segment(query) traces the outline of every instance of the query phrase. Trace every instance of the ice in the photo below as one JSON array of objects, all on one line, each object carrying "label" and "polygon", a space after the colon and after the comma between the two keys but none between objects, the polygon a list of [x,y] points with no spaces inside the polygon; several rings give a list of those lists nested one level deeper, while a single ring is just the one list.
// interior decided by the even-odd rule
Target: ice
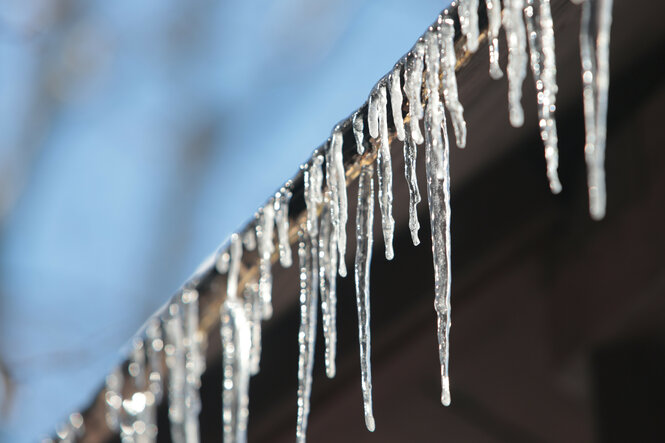
[{"label": "ice", "polygon": [[459,0],[458,7],[459,18],[462,34],[464,34],[466,38],[466,49],[472,53],[476,52],[478,48],[479,31],[478,22],[478,12],[479,0]]},{"label": "ice", "polygon": [[507,0],[504,2],[503,21],[503,25],[506,32],[506,37],[508,49],[508,63],[507,70],[509,89],[508,95],[509,109],[509,117],[511,125],[515,127],[523,126],[524,114],[521,103],[523,82],[526,75],[526,66],[527,62],[526,47],[526,34],[523,16],[524,0]]},{"label": "ice", "polygon": [[[222,412],[223,442],[242,443],[246,442],[249,398],[250,356],[252,343],[250,322],[248,320],[243,302],[237,298],[227,298],[220,309],[221,321],[221,335],[223,350]],[[259,304],[253,307],[260,313],[262,300],[258,299]]]},{"label": "ice", "polygon": [[[70,414],[66,422],[59,426],[56,431],[56,435],[59,441],[65,443],[74,443],[78,441],[80,437],[84,435],[85,431],[85,427],[83,417],[79,412]],[[43,442],[47,441],[52,442],[51,438],[46,440],[42,440]]]},{"label": "ice", "polygon": [[271,256],[274,251],[273,235],[274,221],[275,214],[273,201],[272,200],[260,210],[259,217],[259,222],[256,229],[259,257],[259,292],[262,303],[262,314],[264,319],[269,319],[272,315],[272,302],[271,298],[272,288]]},{"label": "ice", "polygon": [[558,175],[558,139],[554,114],[556,107],[556,94],[558,89],[556,81],[556,67],[553,26],[549,0],[527,0],[527,5],[524,12],[528,36],[530,56],[530,64],[536,87],[540,134],[544,144],[544,149],[547,167],[547,174],[551,191],[556,194],[562,190]]},{"label": "ice", "polygon": [[386,259],[392,260],[394,256],[393,244],[394,228],[394,221],[392,213],[393,194],[392,187],[392,166],[388,128],[387,115],[387,98],[386,83],[383,81],[378,84],[370,95],[370,101],[376,103],[378,126],[378,134],[371,136],[378,140],[378,150],[377,157],[379,206],[381,211],[381,217]]},{"label": "ice", "polygon": [[612,21],[613,0],[585,0],[582,5],[582,14],[580,30],[580,46],[582,70],[584,114],[585,118],[585,158],[587,166],[587,176],[590,214],[593,219],[598,220],[604,218],[606,210],[606,190],[604,165],[605,161],[607,105],[609,82],[609,55],[610,33]]},{"label": "ice", "polygon": [[373,239],[374,198],[373,179],[374,170],[373,164],[363,166],[359,180],[359,185],[356,220],[356,245],[355,278],[360,352],[361,376],[365,421],[367,429],[373,432],[375,428],[375,422],[372,409],[372,385],[370,355],[370,273]]},{"label": "ice", "polygon": [[316,243],[308,233],[301,230],[298,249],[300,278],[300,294],[299,298],[301,310],[301,320],[298,341],[299,346],[297,408],[297,424],[296,437],[298,442],[304,443],[306,439],[306,434],[310,404],[316,332],[318,296],[317,287],[317,267],[315,258]]},{"label": "ice", "polygon": [[399,62],[394,68],[389,77],[389,90],[391,102],[391,108],[393,120],[398,140],[403,141],[405,140],[405,130],[402,111],[403,100],[401,80],[403,63]]},{"label": "ice", "polygon": [[443,166],[443,141],[441,135],[441,125],[444,119],[444,113],[441,104],[439,90],[440,52],[439,39],[431,28],[425,35],[424,39],[426,47],[425,60],[426,69],[425,72],[425,83],[427,94],[427,102],[425,110],[425,117],[426,127],[431,132],[426,138],[426,143],[432,144],[432,149],[434,154],[437,158],[437,168],[436,172],[438,178],[443,178],[444,171]]},{"label": "ice", "polygon": [[256,249],[257,243],[256,234],[255,230],[249,229],[244,233],[243,238],[243,242],[244,246],[248,251],[252,251]]},{"label": "ice", "polygon": [[280,263],[284,268],[292,266],[292,253],[289,238],[289,204],[292,194],[290,190],[283,187],[275,198],[275,219],[278,237]]},{"label": "ice", "polygon": [[169,395],[169,415],[172,440],[176,443],[185,443],[185,430],[184,426],[186,407],[185,399],[186,393],[186,365],[183,326],[183,315],[181,307],[178,303],[171,303],[168,309],[168,316],[166,320],[166,343],[165,347],[166,361],[166,365],[168,369]]},{"label": "ice", "polygon": [[184,321],[184,333],[183,342],[185,350],[185,420],[184,428],[187,443],[194,443],[199,441],[199,415],[201,408],[201,402],[199,392],[201,383],[200,379],[205,369],[205,357],[202,351],[202,338],[199,332],[199,326],[198,291],[191,289],[185,289],[181,296]]},{"label": "ice", "polygon": [[237,298],[238,280],[243,249],[242,240],[238,234],[234,233],[231,237],[230,242],[230,263],[228,267],[227,284],[227,290],[226,292],[227,298]]},{"label": "ice", "polygon": [[364,152],[364,147],[363,143],[364,133],[364,124],[363,119],[364,117],[361,111],[356,111],[353,115],[352,124],[353,128],[353,132],[356,143],[357,149],[357,153],[361,156]]},{"label": "ice", "polygon": [[[346,227],[348,216],[348,208],[345,171],[343,161],[342,148],[343,142],[342,133],[339,128],[335,128],[332,134],[329,149],[326,155],[326,177],[329,189],[331,190],[331,198],[337,199],[337,220],[332,220],[333,228],[336,229],[336,233],[339,255],[339,272],[340,276],[345,277],[347,273],[345,259],[347,238],[346,233]],[[332,214],[334,217],[335,213],[333,210]]]},{"label": "ice", "polygon": [[257,374],[260,369],[260,362],[262,345],[261,328],[261,320],[262,322],[260,299],[257,282],[245,285],[244,294],[246,313],[251,333],[250,362],[250,371],[251,375]]},{"label": "ice", "polygon": [[[324,160],[322,154],[314,153],[311,164],[305,167],[304,172],[304,190],[307,215],[306,227],[308,234],[312,237],[316,236],[318,232],[318,206],[323,202],[322,185],[323,176],[322,167]],[[339,211],[336,198],[333,205],[331,203],[331,212]],[[337,219],[337,214],[335,213],[335,219]]]},{"label": "ice", "polygon": [[[448,406],[450,402],[450,396],[448,366],[450,317],[450,200],[449,167],[449,144],[444,115],[444,123],[439,127],[443,129],[444,150],[443,155],[443,166],[444,172],[443,180],[437,177],[437,157],[434,153],[433,142],[426,143],[426,164],[427,190],[429,207],[435,280],[435,300],[434,304],[437,317],[437,332],[442,382],[442,393],[441,400],[442,404]],[[433,128],[427,128],[426,135],[431,136]]]},{"label": "ice", "polygon": [[105,416],[107,425],[111,431],[116,432],[120,429],[120,412],[122,405],[122,396],[124,384],[124,375],[122,367],[119,366],[106,377],[105,405],[106,409]]},{"label": "ice", "polygon": [[453,21],[450,17],[444,16],[440,21],[438,29],[438,33],[441,55],[441,63],[442,75],[441,79],[445,106],[450,114],[456,139],[456,143],[459,148],[464,148],[466,145],[466,135],[467,131],[463,107],[459,99],[457,82],[455,73],[456,63],[456,58],[454,44],[454,32]]},{"label": "ice", "polygon": [[146,349],[149,371],[149,391],[153,394],[156,403],[161,401],[163,392],[162,361],[162,353],[164,346],[162,335],[161,322],[157,317],[153,317],[148,323],[146,330],[146,339],[144,345]]},{"label": "ice", "polygon": [[321,300],[321,307],[323,323],[323,331],[325,343],[325,361],[326,373],[329,378],[333,378],[336,373],[336,364],[335,366],[337,336],[336,327],[336,306],[337,302],[336,289],[336,274],[337,264],[336,243],[332,226],[330,211],[324,208],[321,214],[321,218],[319,230],[318,244],[319,258],[319,288]]},{"label": "ice", "polygon": [[422,88],[422,79],[423,75],[425,47],[423,41],[418,41],[407,56],[406,61],[404,92],[409,101],[409,127],[412,138],[416,144],[421,144],[425,141],[420,130],[419,122],[422,118],[424,114],[421,100]]},{"label": "ice", "polygon": [[407,133],[403,146],[405,163],[405,176],[407,181],[409,192],[409,227],[413,243],[416,247],[420,243],[418,233],[420,226],[417,213],[417,205],[421,200],[420,192],[418,187],[416,169],[417,148],[411,137],[411,133]]},{"label": "ice", "polygon": [[490,77],[496,80],[503,77],[503,73],[499,65],[499,41],[498,39],[501,26],[501,4],[500,0],[486,0],[486,8],[488,19],[488,29],[487,34],[489,42],[489,60],[490,66],[489,71]]}]

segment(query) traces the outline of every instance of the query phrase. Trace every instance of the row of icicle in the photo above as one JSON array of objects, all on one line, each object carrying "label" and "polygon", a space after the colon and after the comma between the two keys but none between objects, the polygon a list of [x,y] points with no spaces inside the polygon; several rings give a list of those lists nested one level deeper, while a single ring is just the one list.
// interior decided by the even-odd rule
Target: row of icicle
[{"label": "row of icicle", "polygon": [[[362,162],[357,200],[355,278],[358,316],[362,391],[366,427],[374,431],[370,353],[370,303],[369,273],[372,254],[375,174],[386,259],[394,258],[393,243],[391,133],[402,142],[409,196],[409,227],[414,246],[419,244],[417,206],[421,199],[416,178],[416,158],[419,145],[425,143],[426,173],[435,278],[435,297],[443,405],[450,405],[449,370],[450,292],[450,202],[449,147],[446,111],[450,118],[458,148],[466,145],[466,124],[457,90],[453,19],[446,10],[388,75],[381,79],[369,95],[366,116],[361,110],[352,115],[352,128],[358,155],[376,154],[376,163]],[[162,397],[162,380],[167,378],[171,437],[175,443],[199,441],[200,379],[205,367],[205,335],[199,328],[198,292],[185,288],[163,313],[148,322],[143,339],[135,340],[126,373],[121,366],[107,377],[105,395],[107,426],[120,433],[123,442],[154,443],[157,434],[156,408]],[[253,229],[231,236],[229,247],[216,257],[216,271],[227,276],[226,298],[220,310],[223,351],[222,427],[225,442],[246,442],[249,377],[259,371],[261,348],[261,322],[272,315],[271,257],[274,251],[274,227],[277,231],[279,262],[287,268],[293,261],[289,237],[289,204],[291,192],[286,185],[260,210]],[[347,180],[343,160],[343,131],[337,125],[321,153],[318,149],[303,170],[307,222],[299,229],[297,252],[300,281],[301,326],[298,335],[299,350],[296,436],[300,443],[305,441],[310,402],[319,298],[321,303],[327,377],[335,377],[336,333],[336,275],[346,277]],[[528,64],[535,80],[540,134],[544,144],[547,176],[552,193],[559,193],[557,133],[554,116],[557,90],[553,24],[549,0],[504,0],[502,12],[499,0],[485,0],[491,78],[498,79],[504,75],[499,65],[498,33],[503,26],[508,46],[507,64],[509,121],[515,127],[523,125],[522,88]],[[598,220],[605,215],[604,161],[609,63],[609,36],[612,0],[573,0],[583,5],[580,35],[590,212]],[[479,40],[478,15],[479,0],[458,1],[459,22],[468,53],[476,52]],[[259,280],[244,285],[244,294],[238,294],[242,251],[258,248]],[[73,441],[85,431],[82,415],[76,412],[57,432],[60,441]],[[387,126],[389,111],[395,128]],[[130,389],[125,388],[125,378],[130,378]],[[371,142],[365,138],[365,121]],[[408,122],[403,112],[405,98]],[[164,377],[163,361],[169,376]]]}]

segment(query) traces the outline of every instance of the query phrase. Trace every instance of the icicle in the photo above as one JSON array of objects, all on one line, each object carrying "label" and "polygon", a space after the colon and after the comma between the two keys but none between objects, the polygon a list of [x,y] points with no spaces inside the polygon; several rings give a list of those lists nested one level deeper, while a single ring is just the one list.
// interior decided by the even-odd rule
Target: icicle
[{"label": "icicle", "polygon": [[259,255],[259,291],[262,302],[263,319],[269,319],[272,315],[272,303],[271,299],[272,287],[271,260],[271,256],[274,250],[273,236],[274,220],[275,215],[273,202],[271,201],[260,211],[259,220],[256,231]]},{"label": "icicle", "polygon": [[340,276],[345,277],[347,273],[345,259],[347,237],[346,236],[346,227],[348,216],[348,209],[346,183],[346,178],[343,161],[342,150],[343,140],[341,130],[336,127],[332,134],[330,146],[326,154],[326,179],[331,192],[331,199],[337,199],[337,202],[333,202],[333,206],[336,206],[336,210],[332,211],[332,223],[335,231],[338,244],[339,258],[339,272]]},{"label": "icicle", "polygon": [[310,400],[312,381],[312,373],[314,362],[314,353],[316,333],[318,294],[317,292],[315,255],[313,251],[315,244],[309,234],[301,232],[298,250],[300,269],[300,294],[301,322],[298,336],[299,350],[297,427],[296,436],[299,443],[305,443],[308,418],[310,407]]},{"label": "icicle", "polygon": [[228,272],[229,268],[230,258],[230,254],[225,251],[221,253],[217,259],[216,264],[216,269],[219,274],[224,274]]},{"label": "icicle", "polygon": [[256,233],[255,230],[249,229],[244,233],[242,241],[244,245],[244,246],[248,251],[252,251],[256,249],[257,243]]},{"label": "icicle", "polygon": [[437,158],[437,177],[442,179],[444,174],[443,163],[443,141],[441,135],[441,125],[444,119],[444,114],[442,110],[439,92],[439,82],[440,60],[439,40],[431,28],[424,37],[426,47],[425,60],[426,67],[425,74],[425,85],[428,97],[425,112],[425,119],[426,125],[431,133],[426,138],[426,143],[431,143],[434,154]]},{"label": "icicle", "polygon": [[466,49],[472,53],[477,52],[479,35],[478,18],[478,12],[479,0],[459,0],[458,7],[459,19],[462,33],[466,36]]},{"label": "icicle", "polygon": [[246,313],[251,333],[250,362],[250,374],[255,375],[260,371],[260,361],[262,345],[261,328],[261,310],[260,299],[258,289],[258,284],[253,283],[245,285],[244,294]]},{"label": "icicle", "polygon": [[[315,154],[310,165],[304,169],[304,190],[307,213],[307,217],[306,228],[308,233],[311,237],[315,237],[318,232],[318,205],[323,202],[322,187],[323,174],[322,170],[323,156],[319,154]],[[337,211],[340,209],[336,206],[331,204]]]},{"label": "icicle", "polygon": [[416,146],[411,137],[411,133],[407,133],[403,146],[405,163],[405,175],[409,190],[409,227],[413,243],[416,247],[420,243],[418,233],[420,226],[417,213],[417,205],[421,200],[420,192],[418,187],[416,171],[416,165],[417,151]]},{"label": "icicle", "polygon": [[453,20],[449,17],[445,17],[439,22],[438,35],[441,54],[442,86],[445,105],[451,117],[456,139],[456,143],[459,148],[464,148],[466,145],[466,136],[467,132],[465,119],[463,114],[464,110],[459,98],[455,71],[456,63],[456,57],[454,45],[454,33]]},{"label": "icicle", "polygon": [[189,443],[199,442],[199,415],[201,408],[201,404],[199,392],[201,383],[200,379],[205,369],[205,358],[202,351],[202,341],[199,329],[198,293],[196,290],[188,289],[183,291],[181,298],[184,318],[184,332],[183,343],[185,348],[186,374],[185,399],[185,425],[184,425],[186,440]]},{"label": "icicle", "polygon": [[146,395],[149,393],[152,398],[152,403],[149,402],[149,409],[146,413],[146,434],[149,438],[149,441],[154,441],[157,435],[157,407],[161,400],[163,395],[162,376],[162,357],[161,352],[164,346],[162,338],[160,321],[157,317],[150,320],[146,329],[146,339],[143,344],[146,350],[149,370],[148,379],[148,389]]},{"label": "icicle", "polygon": [[501,4],[500,0],[486,0],[486,8],[488,19],[488,29],[487,33],[489,42],[489,61],[490,65],[489,72],[491,78],[496,80],[501,78],[503,74],[499,65],[499,40],[498,40],[501,24]]},{"label": "icicle", "polygon": [[370,135],[378,141],[377,166],[378,172],[379,194],[379,202],[382,218],[382,222],[383,236],[385,244],[385,256],[387,260],[392,260],[394,256],[393,244],[394,228],[394,221],[392,213],[392,204],[393,200],[392,187],[392,163],[391,158],[387,119],[387,94],[385,82],[381,81],[375,88],[370,95],[370,108],[374,107],[376,115],[376,120],[377,130],[373,135],[370,129]]},{"label": "icicle", "polygon": [[354,113],[352,122],[354,138],[355,138],[357,148],[357,152],[360,156],[364,153],[364,147],[363,143],[364,133],[363,135],[364,127],[363,116],[360,110]]},{"label": "icicle", "polygon": [[122,406],[122,393],[124,385],[124,376],[122,367],[117,367],[113,372],[106,377],[106,392],[105,394],[106,410],[105,416],[107,425],[111,431],[116,432],[119,430],[120,424],[120,410]]},{"label": "icicle", "polygon": [[547,166],[547,174],[551,191],[555,194],[561,192],[561,184],[558,177],[558,139],[554,115],[557,90],[553,24],[549,0],[527,0],[527,6],[525,10],[526,24],[528,36],[530,56],[530,64],[536,86],[540,134],[545,146],[545,155]]},{"label": "icicle", "polygon": [[227,285],[227,298],[237,298],[238,280],[243,250],[242,241],[237,233],[231,235],[230,244],[230,264],[228,268]]},{"label": "icicle", "polygon": [[403,97],[401,87],[402,63],[398,63],[390,74],[389,76],[389,80],[392,116],[398,140],[403,141],[405,140],[405,130],[402,112]]},{"label": "icicle", "polygon": [[336,355],[336,343],[337,339],[336,324],[336,305],[337,301],[336,290],[336,271],[337,265],[336,242],[332,226],[330,211],[325,208],[322,212],[318,238],[319,262],[319,286],[321,301],[321,307],[323,323],[323,331],[325,342],[325,361],[326,373],[329,378],[334,378],[336,371],[335,361]]},{"label": "icicle", "polygon": [[166,365],[168,369],[169,393],[169,416],[171,427],[171,432],[172,440],[176,443],[185,443],[185,431],[184,426],[186,405],[185,400],[186,392],[186,368],[185,351],[183,335],[183,326],[182,311],[180,305],[176,303],[172,303],[169,307],[169,316],[166,321],[166,336],[167,342],[165,347],[166,361]]},{"label": "icicle", "polygon": [[283,187],[275,199],[275,219],[277,230],[279,245],[279,252],[280,262],[283,267],[290,267],[292,264],[292,253],[289,238],[289,204],[292,194],[290,190]]},{"label": "icicle", "polygon": [[522,92],[522,86],[526,73],[527,56],[526,55],[526,34],[523,16],[523,12],[524,0],[507,0],[504,2],[503,25],[505,30],[508,49],[508,64],[507,69],[509,88],[508,98],[509,106],[509,116],[511,125],[515,127],[522,126],[524,119],[524,112],[521,104]]},{"label": "icicle", "polygon": [[409,101],[409,126],[412,138],[416,144],[422,144],[424,139],[419,126],[419,122],[423,117],[424,113],[421,101],[422,87],[422,81],[424,65],[423,59],[425,52],[425,47],[423,41],[418,41],[412,50],[407,56],[406,63],[404,91]]},{"label": "icicle", "polygon": [[[442,385],[442,404],[448,406],[450,402],[450,394],[448,370],[450,316],[450,210],[449,165],[449,145],[445,117],[442,125],[444,146],[443,161],[444,176],[442,180],[437,177],[437,157],[433,151],[433,142],[426,143],[426,165],[427,187],[430,217],[434,269],[435,273],[435,300],[434,304],[437,315],[437,333],[439,345],[439,355],[441,367]],[[426,134],[430,137],[434,128],[427,128]],[[427,127],[430,121],[426,120]]]},{"label": "icicle", "polygon": [[[222,414],[223,430],[223,442],[245,443],[248,417],[250,364],[251,357],[252,337],[251,327],[242,301],[235,297],[227,298],[220,309],[221,321],[221,335],[223,350],[223,386],[222,396],[223,410]],[[261,314],[261,303],[253,308]],[[263,302],[259,299],[259,303]]]},{"label": "icicle", "polygon": [[356,222],[356,246],[355,277],[358,320],[361,372],[361,380],[366,428],[373,433],[375,429],[375,422],[372,409],[372,385],[370,355],[371,346],[370,333],[370,282],[369,275],[372,253],[373,235],[374,201],[373,178],[374,171],[373,164],[363,166],[359,181]]},{"label": "icicle", "polygon": [[[591,217],[596,220],[604,218],[606,210],[606,190],[604,165],[605,161],[606,133],[606,126],[609,80],[609,55],[610,33],[612,18],[613,0],[585,0],[582,6],[582,14],[580,30],[580,48],[581,56],[586,140],[585,145],[585,156],[587,167],[587,173],[590,213]],[[591,23],[594,18],[597,23]]]},{"label": "icicle", "polygon": [[150,441],[154,441],[155,434],[150,432],[154,430],[149,426],[153,421],[153,413],[154,397],[150,391],[146,391],[147,384],[146,363],[145,351],[143,341],[135,340],[133,349],[128,367],[128,372],[132,379],[134,387],[136,391],[130,398],[123,400],[123,407],[125,414],[125,420],[121,427],[121,440],[124,442],[146,443]]}]

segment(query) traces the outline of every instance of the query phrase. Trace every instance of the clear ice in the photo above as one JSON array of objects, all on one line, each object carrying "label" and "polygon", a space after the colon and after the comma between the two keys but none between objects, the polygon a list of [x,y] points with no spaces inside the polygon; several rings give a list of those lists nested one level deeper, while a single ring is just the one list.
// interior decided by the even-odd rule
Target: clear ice
[{"label": "clear ice", "polygon": [[606,137],[607,125],[606,127],[609,80],[609,55],[610,33],[612,21],[613,0],[585,0],[582,5],[582,14],[579,39],[580,43],[586,140],[585,141],[585,158],[587,166],[587,176],[590,214],[593,219],[598,220],[604,218],[606,210],[605,157]]},{"label": "clear ice", "polygon": [[292,194],[290,190],[283,187],[275,198],[274,206],[275,212],[275,219],[278,237],[279,257],[281,265],[286,268],[292,266],[292,253],[289,238],[289,204]]},{"label": "clear ice", "polygon": [[201,376],[205,370],[205,358],[202,348],[202,338],[199,329],[198,291],[191,289],[185,289],[181,296],[184,319],[184,333],[183,342],[185,350],[185,425],[184,424],[186,442],[194,443],[199,441],[199,414],[201,410],[201,403],[199,391],[201,384]]},{"label": "clear ice", "polygon": [[271,256],[274,251],[273,235],[275,220],[274,203],[271,201],[263,207],[259,215],[259,222],[257,226],[256,233],[259,255],[259,291],[262,302],[262,314],[264,319],[269,319],[272,315],[272,302],[271,298],[272,288]]},{"label": "clear ice", "polygon": [[353,115],[352,122],[353,132],[357,148],[357,153],[361,156],[364,152],[364,147],[363,143],[364,133],[364,128],[363,115],[360,111],[356,111]]},{"label": "clear ice", "polygon": [[371,348],[370,331],[370,269],[373,240],[374,199],[373,178],[374,171],[373,164],[363,166],[359,180],[359,185],[356,220],[356,248],[355,277],[360,354],[361,376],[365,421],[367,429],[373,432],[375,428],[375,422],[372,409],[372,386],[370,352]]},{"label": "clear ice", "polygon": [[385,242],[385,256],[387,260],[392,260],[394,256],[393,244],[394,228],[394,221],[392,213],[393,194],[392,189],[392,166],[387,116],[387,94],[385,82],[380,82],[370,96],[370,101],[373,102],[376,109],[376,115],[377,131],[371,136],[378,140],[377,166],[378,172],[378,184],[379,188],[378,192],[384,242]]},{"label": "clear ice", "polygon": [[391,102],[391,108],[393,120],[398,140],[403,141],[405,140],[405,129],[402,111],[403,100],[401,80],[402,72],[402,64],[400,61],[394,68],[389,77],[389,90]]},{"label": "clear ice", "polygon": [[466,38],[466,49],[472,53],[476,52],[478,48],[479,31],[478,22],[478,12],[479,0],[459,0],[458,5],[458,10],[460,25],[462,33]]},{"label": "clear ice", "polygon": [[556,95],[558,88],[556,81],[556,63],[553,24],[549,0],[527,0],[527,5],[524,12],[528,36],[530,56],[530,64],[536,87],[540,134],[544,144],[544,149],[547,168],[547,175],[551,192],[556,193],[561,192],[561,185],[558,175],[558,138],[554,114],[556,107]]},{"label": "clear ice", "polygon": [[508,63],[507,70],[509,89],[508,95],[509,109],[509,117],[511,125],[515,127],[519,127],[523,125],[524,119],[524,113],[521,103],[523,82],[526,75],[527,56],[526,53],[526,34],[523,16],[524,0],[505,0],[503,14],[503,25],[505,30],[508,49]]},{"label": "clear ice", "polygon": [[343,160],[342,150],[343,140],[341,131],[338,127],[332,133],[330,145],[326,157],[326,177],[332,200],[336,198],[337,202],[332,202],[336,206],[336,210],[332,211],[332,215],[338,218],[332,220],[333,227],[336,231],[336,235],[339,254],[339,272],[340,276],[345,277],[347,273],[345,258],[347,238],[346,233],[346,226],[348,218],[348,206],[346,184],[346,178]]},{"label": "clear ice", "polygon": [[306,432],[310,407],[310,403],[316,334],[317,312],[318,304],[316,250],[316,243],[308,233],[301,231],[299,241],[298,250],[300,278],[300,294],[299,298],[301,311],[301,320],[298,341],[299,346],[297,408],[297,425],[296,434],[297,442],[302,443],[306,442]]},{"label": "clear ice", "polygon": [[321,300],[321,306],[323,325],[323,331],[325,343],[325,361],[326,373],[329,378],[333,378],[336,373],[336,364],[335,366],[337,337],[336,326],[336,306],[337,302],[336,289],[336,274],[337,264],[336,243],[332,226],[330,211],[325,207],[321,214],[318,242],[319,262],[319,289]]},{"label": "clear ice", "polygon": [[422,83],[424,64],[425,45],[422,41],[418,41],[407,56],[405,73],[404,92],[408,99],[409,103],[409,127],[412,139],[418,144],[422,144],[424,140],[419,123],[424,115],[421,98],[422,90]]},{"label": "clear ice", "polygon": [[405,176],[407,181],[409,192],[409,227],[413,244],[417,246],[420,242],[418,235],[420,225],[418,220],[417,205],[421,200],[420,192],[418,187],[416,171],[417,148],[411,137],[410,133],[407,132],[403,147],[405,163]]},{"label": "clear ice", "polygon": [[262,349],[261,325],[262,319],[260,306],[261,304],[257,282],[246,284],[244,291],[245,304],[247,320],[249,324],[251,336],[250,359],[250,374],[255,375],[259,372],[260,368],[261,349]]},{"label": "clear ice", "polygon": [[444,119],[444,114],[439,92],[439,83],[440,59],[439,40],[431,28],[425,35],[424,39],[426,47],[425,60],[426,69],[425,72],[425,83],[427,94],[427,102],[425,110],[425,120],[426,132],[430,132],[426,137],[426,143],[431,144],[433,152],[437,158],[436,167],[437,178],[443,178],[444,171],[443,166],[443,140],[441,136],[441,126]]},{"label": "clear ice", "polygon": [[181,307],[178,303],[170,303],[168,310],[168,316],[165,322],[166,326],[166,343],[165,347],[166,363],[168,370],[169,417],[171,428],[171,432],[172,440],[176,443],[185,443],[185,423],[186,405],[185,401],[186,393],[186,363],[183,327],[183,315]]},{"label": "clear ice", "polygon": [[498,39],[501,26],[501,0],[486,0],[486,8],[488,19],[488,29],[487,34],[489,42],[489,61],[490,65],[489,70],[490,77],[496,80],[502,78],[503,74],[499,65],[499,41]]},{"label": "clear ice", "polygon": [[459,148],[464,148],[466,145],[466,139],[467,131],[463,107],[459,99],[457,82],[455,70],[456,66],[456,57],[454,45],[454,33],[453,20],[446,16],[439,22],[438,35],[441,54],[441,61],[440,61],[442,72],[441,80],[445,105],[451,117],[456,139],[456,143]]},{"label": "clear ice", "polygon": [[[427,190],[429,206],[434,269],[435,277],[435,299],[434,304],[437,317],[437,334],[439,346],[439,355],[441,368],[442,388],[441,403],[447,407],[450,403],[450,394],[448,369],[450,314],[450,215],[449,145],[445,115],[444,122],[439,128],[443,128],[443,138],[444,144],[443,163],[444,175],[442,179],[437,176],[438,165],[436,163],[438,159],[434,152],[433,144],[429,140],[426,144],[426,164]],[[430,137],[434,128],[427,128],[426,134]],[[425,126],[429,126],[428,119]]]}]

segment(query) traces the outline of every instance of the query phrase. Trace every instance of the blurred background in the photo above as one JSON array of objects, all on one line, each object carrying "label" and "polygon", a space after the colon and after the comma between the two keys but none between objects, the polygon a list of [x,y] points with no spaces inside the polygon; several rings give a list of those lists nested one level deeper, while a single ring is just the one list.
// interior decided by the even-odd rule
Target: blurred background
[{"label": "blurred background", "polygon": [[0,4],[0,356],[5,383],[0,384],[2,404],[0,440],[10,442],[35,441],[74,411],[86,406],[106,373],[123,358],[120,349],[148,316],[164,303],[209,252],[250,217],[263,201],[296,172],[300,163],[327,137],[333,125],[358,107],[376,81],[405,53],[447,2],[429,0],[419,2],[338,0],[332,1],[163,1],[3,0]]}]

